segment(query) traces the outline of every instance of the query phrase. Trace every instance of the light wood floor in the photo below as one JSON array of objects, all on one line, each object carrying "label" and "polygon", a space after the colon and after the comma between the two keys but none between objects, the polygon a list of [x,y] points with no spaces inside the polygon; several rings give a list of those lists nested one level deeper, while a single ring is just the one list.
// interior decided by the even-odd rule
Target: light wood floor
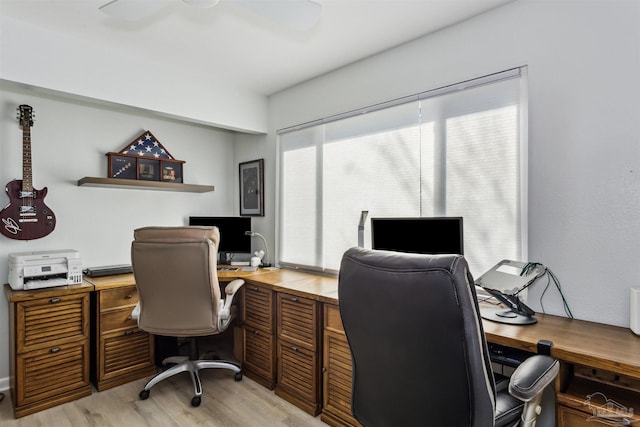
[{"label": "light wood floor", "polygon": [[234,382],[233,373],[212,369],[200,371],[203,388],[202,406],[195,408],[190,404],[194,389],[187,373],[182,373],[158,384],[152,389],[149,399],[142,401],[137,396],[147,380],[143,379],[101,392],[95,392],[89,396],[15,420],[9,392],[5,391],[5,398],[0,404],[0,427],[78,427],[85,426],[110,427],[221,426],[229,427],[274,426],[303,427],[326,426],[318,417],[312,417],[245,376],[241,382]]}]

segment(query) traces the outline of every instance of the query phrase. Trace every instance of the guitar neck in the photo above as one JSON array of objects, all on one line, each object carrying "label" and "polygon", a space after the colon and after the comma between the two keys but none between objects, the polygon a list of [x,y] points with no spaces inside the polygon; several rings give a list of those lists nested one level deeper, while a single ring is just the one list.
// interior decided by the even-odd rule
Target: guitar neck
[{"label": "guitar neck", "polygon": [[31,148],[31,144],[30,127],[25,126],[23,130],[23,174],[22,191],[27,192],[33,192],[32,175],[32,167]]}]

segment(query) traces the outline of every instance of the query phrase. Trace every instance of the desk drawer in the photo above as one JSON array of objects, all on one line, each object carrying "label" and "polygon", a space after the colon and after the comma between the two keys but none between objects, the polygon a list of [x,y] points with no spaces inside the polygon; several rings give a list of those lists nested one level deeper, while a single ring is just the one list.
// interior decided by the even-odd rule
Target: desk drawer
[{"label": "desk drawer", "polygon": [[89,293],[82,293],[27,301],[16,304],[16,322],[18,329],[16,336],[16,348],[18,353],[25,352],[70,342],[89,338],[89,321],[87,315],[89,311]]},{"label": "desk drawer", "polygon": [[16,372],[18,379],[16,389],[16,405],[22,406],[50,398],[54,398],[58,395],[75,390],[81,387],[89,385],[89,371],[88,340],[55,346],[19,355],[16,359]]},{"label": "desk drawer", "polygon": [[319,371],[318,354],[285,341],[279,341],[277,355],[278,365],[277,388],[285,391],[303,400],[314,404],[319,407],[320,399],[319,391],[320,391]]},{"label": "desk drawer", "polygon": [[312,351],[318,351],[319,345],[319,317],[318,303],[310,299],[282,293],[278,293],[277,301],[278,307],[278,336],[279,338],[288,340],[298,346],[307,348]]},{"label": "desk drawer", "polygon": [[100,309],[103,310],[113,308],[128,306],[135,306],[138,301],[138,293],[135,285],[119,288],[109,289],[100,291]]},{"label": "desk drawer", "polygon": [[271,389],[275,384],[275,350],[275,336],[245,325],[243,328],[244,351],[243,360],[243,369],[248,370],[264,378],[268,382],[266,383]]},{"label": "desk drawer", "polygon": [[272,290],[262,287],[249,284],[244,284],[243,289],[242,319],[244,323],[253,327],[261,329],[265,332],[270,334],[275,333],[273,327],[275,315],[274,306],[274,293]]},{"label": "desk drawer", "polygon": [[127,307],[122,309],[109,311],[101,313],[100,317],[101,317],[100,321],[101,333],[106,333],[115,330],[137,328],[137,321],[132,318],[132,307]]},{"label": "desk drawer", "polygon": [[340,333],[344,334],[344,330],[341,318],[339,309],[338,305],[324,304],[324,331],[329,330]]},{"label": "desk drawer", "polygon": [[125,331],[121,331],[104,334],[100,339],[99,364],[98,381],[104,381],[125,374],[134,372],[154,365],[153,341],[151,335],[136,328],[132,328]]},{"label": "desk drawer", "polygon": [[579,411],[559,405],[557,408],[558,412],[558,427],[592,427],[595,425],[606,425],[596,422],[590,422],[586,420],[593,414]]}]

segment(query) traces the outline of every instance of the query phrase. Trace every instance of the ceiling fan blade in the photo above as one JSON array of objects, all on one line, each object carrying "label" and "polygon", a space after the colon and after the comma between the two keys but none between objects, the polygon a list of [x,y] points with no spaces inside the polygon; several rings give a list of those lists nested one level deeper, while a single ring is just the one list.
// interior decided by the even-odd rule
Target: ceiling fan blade
[{"label": "ceiling fan blade", "polygon": [[230,0],[234,3],[270,20],[277,22],[285,26],[298,31],[305,31],[310,29],[320,20],[322,9],[322,4],[315,0]]},{"label": "ceiling fan blade", "polygon": [[99,7],[99,10],[111,17],[122,20],[131,21],[138,21],[150,16],[167,6],[172,0],[113,0]]}]

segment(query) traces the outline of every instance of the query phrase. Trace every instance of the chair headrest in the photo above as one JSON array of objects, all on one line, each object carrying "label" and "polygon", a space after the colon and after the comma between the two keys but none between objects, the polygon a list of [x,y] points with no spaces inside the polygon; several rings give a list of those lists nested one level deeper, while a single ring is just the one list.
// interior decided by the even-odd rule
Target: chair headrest
[{"label": "chair headrest", "polygon": [[214,226],[188,226],[166,227],[152,226],[150,227],[145,227],[134,230],[134,240],[157,243],[176,243],[199,242],[210,240],[217,246],[220,239],[220,233],[218,228]]},{"label": "chair headrest", "polygon": [[462,255],[447,254],[445,255],[433,255],[406,253],[377,250],[371,250],[355,247],[346,251],[343,256],[343,267],[347,261],[351,261],[363,267],[377,270],[400,271],[421,271],[427,269],[432,269],[452,271],[456,265],[461,266],[466,266],[466,261]]}]

